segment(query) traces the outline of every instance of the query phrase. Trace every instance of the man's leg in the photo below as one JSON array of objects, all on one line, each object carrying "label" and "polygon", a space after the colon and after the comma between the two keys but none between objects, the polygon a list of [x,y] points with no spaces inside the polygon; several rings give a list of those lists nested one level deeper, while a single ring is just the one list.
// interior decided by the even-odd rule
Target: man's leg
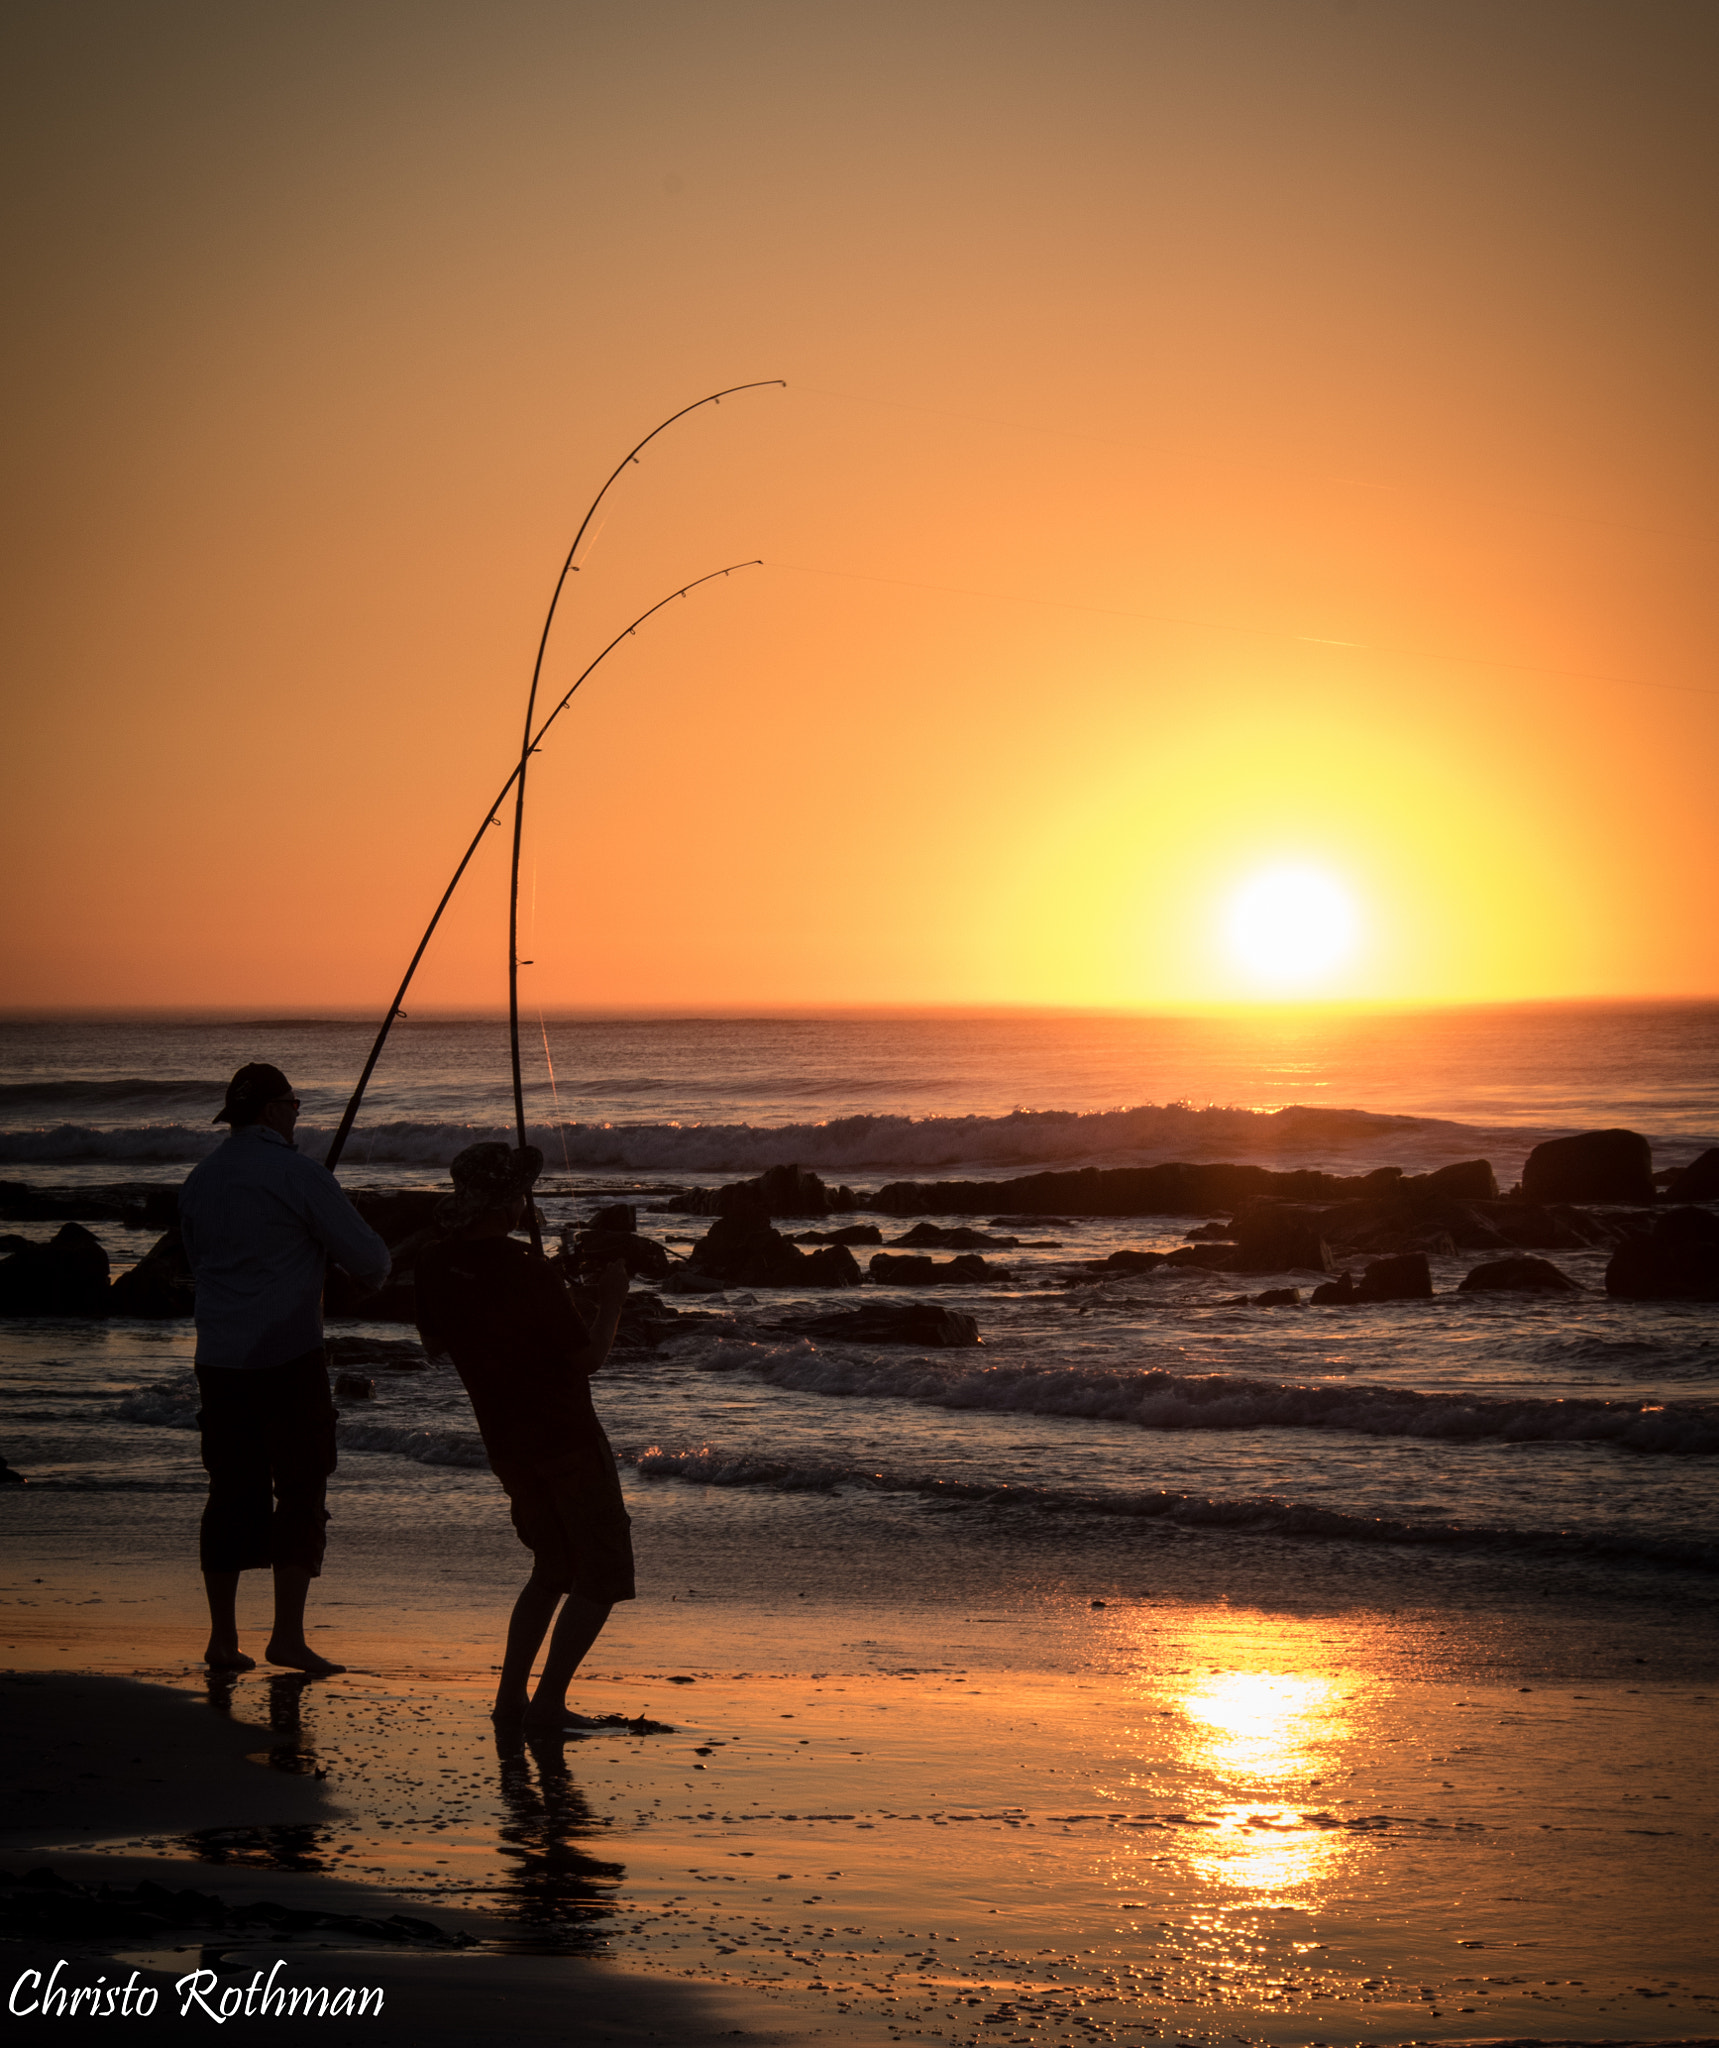
[{"label": "man's leg", "polygon": [[535,1569],[516,1600],[510,1619],[503,1664],[492,1712],[495,1719],[516,1719],[524,1714],[530,1702],[530,1675],[535,1658],[552,1621],[561,1595],[559,1587],[539,1577]]},{"label": "man's leg", "polygon": [[198,1367],[196,1372],[202,1401],[197,1415],[202,1461],[209,1476],[209,1489],[200,1526],[200,1559],[210,1617],[210,1633],[204,1659],[211,1669],[239,1671],[254,1668],[255,1661],[238,1648],[236,1600],[240,1571],[267,1563],[272,1505],[268,1462],[249,1375],[228,1369]]},{"label": "man's leg", "polygon": [[610,1605],[593,1601],[575,1591],[569,1593],[552,1635],[543,1670],[525,1718],[527,1729],[549,1730],[563,1726],[567,1719],[565,1696],[570,1681],[600,1633],[611,1612]]},{"label": "man's leg", "polygon": [[270,1540],[274,1582],[274,1625],[264,1656],[270,1662],[322,1677],[347,1668],[312,1651],[304,1636],[304,1612],[310,1581],[319,1574],[326,1543],[326,1485],[336,1465],[335,1422],[323,1355],[321,1351],[272,1371],[269,1447],[274,1500]]},{"label": "man's leg", "polygon": [[304,1634],[304,1611],[312,1572],[302,1564],[276,1563],[274,1569],[274,1625],[265,1653],[266,1661],[317,1676],[332,1675],[348,1668],[323,1657],[309,1647]]},{"label": "man's leg", "polygon": [[237,1637],[236,1598],[240,1574],[236,1571],[205,1571],[203,1575],[210,1616],[210,1634],[204,1662],[213,1670],[249,1670],[255,1668],[255,1661],[240,1650]]}]

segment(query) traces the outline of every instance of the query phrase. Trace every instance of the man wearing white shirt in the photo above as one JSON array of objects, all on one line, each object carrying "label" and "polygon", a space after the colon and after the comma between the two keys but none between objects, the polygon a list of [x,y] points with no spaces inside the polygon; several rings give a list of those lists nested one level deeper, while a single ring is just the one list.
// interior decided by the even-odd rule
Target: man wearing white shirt
[{"label": "man wearing white shirt", "polygon": [[200,1554],[212,1626],[205,1660],[211,1668],[241,1670],[255,1665],[239,1648],[235,1608],[239,1575],[245,1569],[273,1567],[274,1623],[266,1660],[321,1676],[344,1668],[311,1651],[304,1638],[304,1609],[310,1580],[320,1573],[326,1538],[326,1483],[336,1464],[335,1419],[323,1347],[321,1300],[326,1263],[332,1257],[366,1290],[380,1287],[391,1269],[388,1248],[354,1211],[329,1170],[297,1153],[292,1136],[300,1105],[284,1073],[267,1063],[251,1063],[234,1075],[217,1121],[232,1125],[227,1140],[195,1169],[180,1192],[180,1221],[196,1288],[196,1369],[202,1403],[198,1418],[210,1486],[201,1526]]}]

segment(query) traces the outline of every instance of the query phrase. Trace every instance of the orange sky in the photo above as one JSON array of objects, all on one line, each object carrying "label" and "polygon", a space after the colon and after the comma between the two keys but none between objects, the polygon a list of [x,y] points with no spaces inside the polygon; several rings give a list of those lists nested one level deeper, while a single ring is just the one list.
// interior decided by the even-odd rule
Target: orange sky
[{"label": "orange sky", "polygon": [[[383,1001],[511,756],[544,602],[586,500],[632,440],[702,391],[753,377],[790,381],[685,420],[617,484],[551,649],[551,685],[666,590],[734,559],[768,564],[678,604],[606,663],[538,761],[526,856],[527,997],[550,1004],[1203,1003],[1266,993],[1223,948],[1225,902],[1250,875],[1287,861],[1333,875],[1357,905],[1356,949],[1306,994],[1388,1002],[1719,993],[1716,347],[1719,11],[1702,1],[1343,0],[615,5],[53,3],[7,9],[8,440],[5,1000],[13,1004],[366,1005]],[[424,1008],[505,999],[504,844],[493,834],[418,987]]]}]

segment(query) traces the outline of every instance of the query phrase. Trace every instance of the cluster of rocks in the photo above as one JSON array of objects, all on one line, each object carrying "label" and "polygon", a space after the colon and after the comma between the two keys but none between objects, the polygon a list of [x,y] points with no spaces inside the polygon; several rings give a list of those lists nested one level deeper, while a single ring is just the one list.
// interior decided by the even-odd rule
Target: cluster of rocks
[{"label": "cluster of rocks", "polygon": [[[561,1236],[560,1260],[571,1283],[582,1288],[609,1262],[672,1292],[706,1293],[733,1287],[820,1289],[861,1285],[854,1246],[885,1246],[879,1225],[862,1221],[785,1235],[775,1224],[867,1209],[887,1215],[989,1215],[988,1230],[921,1223],[881,1249],[868,1264],[872,1281],[896,1288],[1000,1283],[1012,1273],[976,1255],[987,1250],[1058,1248],[1055,1240],[1020,1238],[1015,1229],[1066,1227],[1070,1216],[1187,1215],[1209,1217],[1172,1253],[1126,1250],[1084,1265],[1081,1274],[1108,1277],[1179,1264],[1232,1273],[1306,1273],[1318,1279],[1314,1301],[1418,1298],[1428,1259],[1470,1251],[1492,1254],[1463,1280],[1463,1291],[1568,1290],[1577,1284],[1535,1252],[1607,1249],[1607,1291],[1631,1299],[1719,1299],[1719,1218],[1693,1204],[1719,1201],[1719,1148],[1656,1176],[1647,1138],[1622,1129],[1549,1140],[1531,1152],[1518,1187],[1501,1196],[1489,1162],[1475,1159],[1414,1176],[1391,1167],[1356,1176],[1216,1163],[1044,1172],[1001,1181],[894,1182],[867,1196],[789,1163],[723,1188],[693,1189],[652,1206],[656,1212],[710,1217],[711,1227],[683,1261],[640,1229],[634,1205],[612,1202]],[[187,1317],[194,1305],[191,1277],[175,1222],[177,1188],[146,1182],[49,1191],[0,1180],[0,1221],[61,1222],[48,1243],[0,1236],[0,1315]],[[435,1235],[436,1191],[359,1189],[350,1199],[390,1246],[395,1269],[382,1292],[363,1296],[339,1269],[330,1270],[324,1303],[330,1316],[413,1322],[413,1259]],[[89,1220],[163,1231],[146,1255],[116,1281]],[[1364,1273],[1338,1275],[1338,1259],[1369,1258]],[[634,1316],[633,1342],[649,1342],[645,1318]],[[922,1255],[935,1249],[958,1254],[945,1262]]]}]

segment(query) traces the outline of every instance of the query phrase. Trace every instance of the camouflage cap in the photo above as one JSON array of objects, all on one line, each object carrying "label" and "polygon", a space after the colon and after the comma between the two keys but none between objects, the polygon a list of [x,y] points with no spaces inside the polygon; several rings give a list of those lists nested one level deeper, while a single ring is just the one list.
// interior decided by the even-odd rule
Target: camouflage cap
[{"label": "camouflage cap", "polygon": [[543,1153],[535,1147],[512,1148],[498,1141],[486,1141],[469,1146],[456,1155],[449,1168],[455,1189],[436,1207],[435,1224],[444,1229],[459,1228],[522,1197],[527,1197],[543,1168]]}]

